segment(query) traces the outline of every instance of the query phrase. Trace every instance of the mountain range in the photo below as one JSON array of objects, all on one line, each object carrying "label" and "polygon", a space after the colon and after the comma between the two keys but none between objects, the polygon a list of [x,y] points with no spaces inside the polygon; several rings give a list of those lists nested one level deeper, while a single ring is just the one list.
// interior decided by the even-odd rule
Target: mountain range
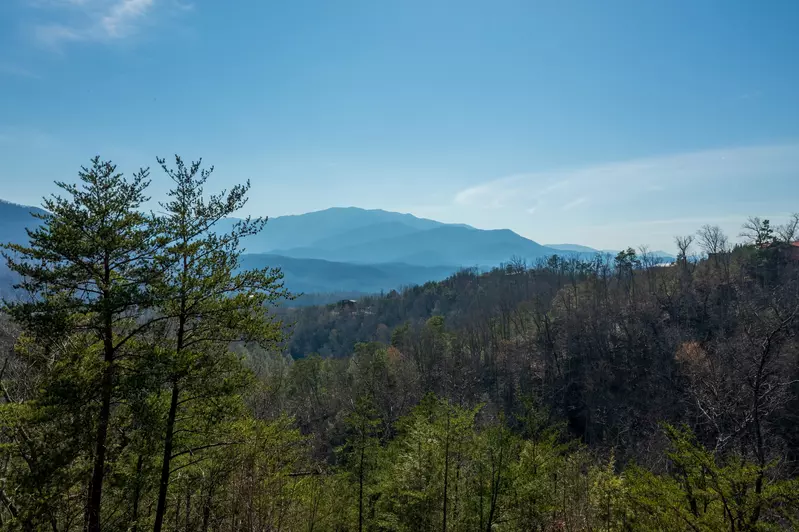
[{"label": "mountain range", "polygon": [[[561,252],[572,252],[582,254],[594,255],[598,253],[605,255],[617,255],[622,250],[604,249],[597,249],[582,245],[572,244],[545,244],[545,247]],[[675,255],[659,250],[649,252],[652,256],[666,263],[672,262],[676,259]]]},{"label": "mountain range", "polygon": [[[531,262],[554,255],[577,255],[585,258],[604,251],[572,244],[541,245],[510,230],[484,230],[461,224],[447,224],[406,214],[349,207],[328,209],[300,215],[281,216],[269,220],[263,232],[243,240],[242,267],[280,266],[284,273],[287,288],[296,293],[373,293],[441,279],[464,267],[489,268],[518,257]],[[41,209],[0,201],[0,242],[26,242],[25,228],[39,222],[30,213],[44,213]],[[4,265],[0,267],[0,284],[10,285],[9,274]],[[226,231],[239,220],[227,219],[221,222],[219,231]],[[662,253],[664,260],[673,260],[668,254]],[[8,292],[6,287],[0,287],[0,292]]]}]

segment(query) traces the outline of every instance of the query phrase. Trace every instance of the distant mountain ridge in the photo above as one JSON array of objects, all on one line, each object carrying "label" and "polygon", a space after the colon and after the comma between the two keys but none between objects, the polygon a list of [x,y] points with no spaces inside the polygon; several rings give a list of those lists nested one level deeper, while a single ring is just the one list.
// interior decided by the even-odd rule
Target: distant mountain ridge
[{"label": "distant mountain ridge", "polygon": [[373,264],[357,264],[329,261],[318,259],[303,259],[267,254],[246,254],[241,256],[241,268],[245,269],[265,267],[280,267],[285,276],[287,287],[295,293],[357,292],[366,293],[377,293],[424,283],[430,281],[440,281],[455,273],[458,268],[449,266],[427,267],[399,263]]},{"label": "distant mountain ridge", "polygon": [[[605,254],[616,255],[621,251],[619,250],[601,249],[601,250],[582,245],[572,244],[546,244],[545,246],[552,249],[563,252],[572,252],[582,254]],[[661,250],[649,251],[652,256],[665,261],[672,261],[676,259],[674,255]]]},{"label": "distant mountain ridge", "polygon": [[[490,268],[517,258],[532,262],[558,254],[576,255],[588,259],[601,251],[586,246],[567,244],[544,246],[507,229],[484,230],[461,224],[448,224],[403,213],[347,207],[327,209],[300,215],[281,216],[270,219],[262,233],[243,239],[243,267],[280,266],[284,271],[287,288],[294,292],[315,293],[372,293],[443,279],[463,267]],[[41,209],[0,201],[0,242],[23,243],[27,241],[26,227],[32,227],[40,222],[29,213],[45,213]],[[224,219],[216,229],[223,233],[240,220]],[[9,285],[9,271],[0,277],[0,284]]]},{"label": "distant mountain ridge", "polygon": [[[384,238],[380,231],[386,228],[390,231],[421,231],[446,225],[441,222],[417,217],[412,215],[381,210],[369,210],[352,207],[337,207],[298,215],[289,215],[270,218],[263,232],[246,240],[245,245],[248,253],[265,253],[283,249],[303,247],[315,247],[321,243],[334,239],[340,242],[348,236],[362,242]],[[236,223],[236,219],[227,219],[222,225]]]},{"label": "distant mountain ridge", "polygon": [[492,267],[516,257],[532,260],[557,254],[556,250],[544,247],[509,230],[481,230],[468,227],[446,225],[426,230],[410,232],[396,236],[350,245],[345,242],[335,249],[312,247],[295,248],[274,250],[275,254],[298,258],[321,258],[330,261],[377,264],[398,262],[422,266],[453,265],[463,267]]}]

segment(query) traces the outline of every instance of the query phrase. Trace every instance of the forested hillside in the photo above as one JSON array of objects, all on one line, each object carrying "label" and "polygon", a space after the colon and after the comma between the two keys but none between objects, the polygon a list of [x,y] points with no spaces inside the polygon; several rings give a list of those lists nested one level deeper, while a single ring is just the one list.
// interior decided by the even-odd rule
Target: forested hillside
[{"label": "forested hillside", "polygon": [[213,177],[197,163],[159,161],[171,190],[156,215],[143,213],[150,177],[146,170],[127,178],[98,157],[46,204],[28,244],[8,244],[3,250],[27,297],[6,301],[2,318],[2,365],[0,369],[0,527],[4,530],[177,531],[472,530],[741,531],[795,529],[799,522],[799,254],[796,245],[799,217],[779,228],[755,217],[745,222],[743,243],[733,246],[716,226],[676,239],[680,253],[674,264],[664,265],[653,255],[631,249],[586,260],[556,257],[530,264],[518,259],[485,273],[465,269],[444,280],[349,302],[299,309],[282,307],[288,297],[279,268],[247,265],[239,241],[260,233],[266,220],[225,221],[246,202],[248,186],[238,186],[221,195],[204,194]]},{"label": "forested hillside", "polygon": [[[261,268],[266,266],[279,267],[284,274],[286,286],[298,294],[331,293],[357,293],[361,295],[372,294],[435,280],[443,280],[459,268],[446,266],[431,267],[417,266],[400,263],[370,264],[355,264],[343,262],[334,262],[317,259],[301,259],[269,254],[242,254],[241,267],[245,269]],[[303,296],[300,300],[303,304],[308,298]]]}]

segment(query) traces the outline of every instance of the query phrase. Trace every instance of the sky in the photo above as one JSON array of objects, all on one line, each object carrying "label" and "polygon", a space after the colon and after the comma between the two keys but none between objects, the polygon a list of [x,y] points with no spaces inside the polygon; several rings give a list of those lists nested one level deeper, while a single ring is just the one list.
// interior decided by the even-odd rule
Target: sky
[{"label": "sky", "polygon": [[[251,200],[242,214],[277,216],[343,206],[384,209],[484,228],[509,228],[541,243],[575,243],[610,249],[647,244],[653,249],[674,250],[673,236],[692,233],[703,224],[718,224],[734,239],[747,216],[767,217],[778,224],[799,206],[799,2],[732,0],[522,0],[290,0],[0,0],[0,199],[38,205],[57,180],[75,181],[79,167],[97,153],[128,173],[175,153],[216,167],[210,187],[224,188],[251,179]],[[166,178],[154,169],[152,195],[157,198],[169,187]]]}]

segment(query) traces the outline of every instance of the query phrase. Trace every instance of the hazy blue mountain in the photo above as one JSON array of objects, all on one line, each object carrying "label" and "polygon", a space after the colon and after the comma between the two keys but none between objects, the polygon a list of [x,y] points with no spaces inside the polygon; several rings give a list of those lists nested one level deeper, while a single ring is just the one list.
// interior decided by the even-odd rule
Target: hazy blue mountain
[{"label": "hazy blue mountain", "polygon": [[573,252],[580,253],[595,253],[599,252],[599,250],[586,246],[575,244],[546,244],[543,246],[559,251]]},{"label": "hazy blue mountain", "polygon": [[[292,215],[270,218],[262,234],[247,238],[244,243],[248,253],[262,253],[282,249],[302,247],[315,247],[321,243],[326,246],[334,245],[338,238],[345,238],[350,232],[355,244],[365,242],[379,237],[377,225],[390,224],[389,234],[393,231],[402,231],[425,230],[445,225],[440,222],[416,217],[412,215],[378,210],[369,210],[352,207],[346,208],[332,208],[300,215]],[[234,223],[235,220],[226,220],[222,227]]]},{"label": "hazy blue mountain", "polygon": [[[654,257],[661,260],[663,262],[672,262],[676,260],[676,256],[672,254],[659,250],[658,250],[648,252]],[[619,250],[614,250],[606,249],[599,252],[615,256],[621,251]]]},{"label": "hazy blue mountain", "polygon": [[[584,255],[597,253],[613,255],[614,256],[618,254],[620,250],[605,249],[601,250],[577,244],[545,244],[546,247],[560,251],[569,252],[576,252]],[[672,254],[659,250],[649,252],[654,256],[664,261],[669,262],[675,260],[676,257]]]},{"label": "hazy blue mountain", "polygon": [[27,242],[27,237],[26,228],[34,228],[40,223],[39,219],[33,217],[31,213],[43,214],[47,211],[34,207],[24,206],[0,200],[0,243],[9,243],[7,242],[20,243]]},{"label": "hazy blue mountain", "polygon": [[656,250],[652,252],[652,253],[658,256],[669,257],[673,259],[676,259],[676,255],[660,250]]},{"label": "hazy blue mountain", "polygon": [[[45,211],[34,207],[24,206],[0,200],[0,244],[11,243],[16,243],[20,244],[28,242],[26,228],[34,228],[40,223],[39,219],[33,217],[30,213],[45,213]],[[16,278],[7,267],[5,259],[0,256],[0,297],[12,297],[12,285],[16,282]]]},{"label": "hazy blue mountain", "polygon": [[374,293],[446,278],[459,269],[453,266],[424,267],[398,263],[374,265],[341,263],[315,259],[300,259],[269,254],[246,254],[241,257],[241,268],[279,267],[283,270],[286,287],[291,291],[297,293],[322,293],[337,292]]},{"label": "hazy blue mountain", "polygon": [[[244,243],[246,253],[241,260],[245,267],[270,265],[283,267],[287,285],[292,291],[308,293],[370,293],[444,278],[461,267],[491,267],[518,257],[530,262],[556,254],[576,254],[587,258],[598,252],[614,254],[618,251],[602,251],[576,244],[541,245],[509,230],[481,230],[465,225],[446,224],[409,215],[378,210],[367,210],[351,207],[330,209],[301,215],[277,217],[269,221],[263,233],[247,239]],[[0,201],[0,242],[26,242],[25,228],[39,222],[29,212],[45,212],[40,209]],[[0,285],[8,285],[9,273],[0,265]],[[229,219],[222,221],[218,231],[226,231],[237,220]],[[674,256],[661,252],[654,252],[666,261],[672,261]]]},{"label": "hazy blue mountain", "polygon": [[426,230],[427,229],[420,229],[404,222],[396,221],[378,223],[371,225],[360,227],[321,239],[308,246],[309,249],[334,250],[344,247],[356,246],[383,239],[403,236]]},{"label": "hazy blue mountain", "polygon": [[424,266],[451,265],[468,267],[473,266],[492,266],[510,260],[513,256],[531,260],[556,254],[556,250],[544,247],[509,230],[480,230],[469,227],[445,225],[431,229],[372,241],[356,245],[343,245],[336,249],[321,249],[317,247],[300,247],[275,251],[276,254],[300,258],[321,258],[327,260],[342,262],[379,264],[396,262]]},{"label": "hazy blue mountain", "polygon": [[[531,260],[556,253],[554,249],[546,248],[509,230],[480,230],[464,225],[451,225],[410,215],[379,210],[351,208],[333,208],[301,215],[285,216],[270,219],[262,233],[244,240],[244,246],[248,254],[267,253],[295,258],[321,259],[333,262],[367,264],[402,263],[419,266],[444,266],[449,268],[463,266],[494,266],[515,256]],[[35,220],[29,216],[29,211],[39,209],[4,203],[0,207],[0,241],[25,241],[24,227]],[[226,231],[237,220],[229,219],[223,221],[218,230]]]}]

